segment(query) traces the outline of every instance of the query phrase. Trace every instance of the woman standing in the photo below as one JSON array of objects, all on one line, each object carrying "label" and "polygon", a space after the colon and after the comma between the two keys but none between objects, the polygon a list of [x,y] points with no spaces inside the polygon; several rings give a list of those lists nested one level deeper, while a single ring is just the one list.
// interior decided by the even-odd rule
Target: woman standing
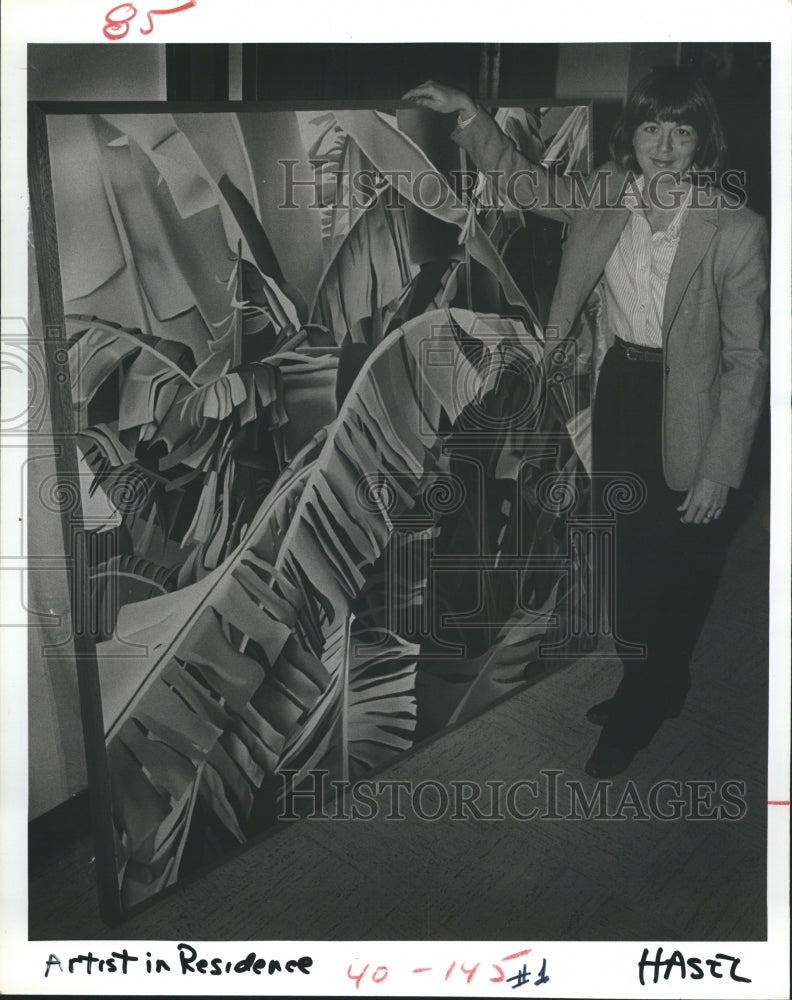
[{"label": "woman standing", "polygon": [[667,69],[650,73],[633,91],[611,137],[611,160],[581,184],[552,175],[524,158],[490,118],[467,94],[428,81],[404,95],[422,107],[459,116],[453,136],[511,204],[566,222],[569,228],[548,323],[546,357],[571,335],[575,321],[595,287],[601,294],[592,422],[592,462],[596,484],[626,476],[646,495],[640,510],[617,517],[611,619],[625,671],[614,696],[588,711],[588,718],[603,728],[585,770],[600,779],[622,772],[668,716],[678,715],[690,684],[689,663],[720,573],[726,548],[729,492],[741,484],[763,402],[768,370],[768,240],[764,220],[704,177],[720,169],[726,147],[713,99],[701,81],[681,70]]}]

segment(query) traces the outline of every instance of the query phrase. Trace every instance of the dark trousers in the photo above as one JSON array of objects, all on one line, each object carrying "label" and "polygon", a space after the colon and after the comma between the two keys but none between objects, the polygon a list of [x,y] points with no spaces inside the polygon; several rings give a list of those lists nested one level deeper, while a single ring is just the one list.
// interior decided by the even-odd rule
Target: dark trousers
[{"label": "dark trousers", "polygon": [[[636,511],[617,515],[615,534],[614,575],[611,623],[624,664],[623,678],[616,693],[616,717],[603,728],[602,740],[637,747],[646,746],[667,714],[679,711],[690,686],[690,659],[708,611],[723,564],[730,531],[729,515],[708,524],[683,524],[678,508],[686,494],[669,489],[663,476],[661,431],[663,366],[658,361],[630,360],[618,345],[607,353],[599,377],[593,414],[594,504],[607,509],[607,484],[627,474],[641,479],[646,491],[645,503]],[[637,659],[624,643],[644,646],[645,652]]]}]

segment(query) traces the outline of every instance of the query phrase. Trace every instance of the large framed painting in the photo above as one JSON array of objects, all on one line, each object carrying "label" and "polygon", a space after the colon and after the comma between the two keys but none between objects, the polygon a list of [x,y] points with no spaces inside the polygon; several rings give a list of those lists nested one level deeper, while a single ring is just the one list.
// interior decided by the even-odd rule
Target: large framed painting
[{"label": "large framed painting", "polygon": [[[47,509],[60,512],[72,573],[72,610],[104,917],[112,922],[301,814],[299,790],[317,785],[329,799],[594,646],[585,580],[591,557],[582,533],[587,496],[587,343],[562,377],[548,379],[544,325],[564,237],[563,227],[501,203],[490,179],[464,158],[443,118],[406,106],[163,105],[37,105],[31,107],[30,188],[55,428],[63,446]],[[591,106],[536,99],[492,108],[499,124],[530,159],[561,172],[590,170]]]}]

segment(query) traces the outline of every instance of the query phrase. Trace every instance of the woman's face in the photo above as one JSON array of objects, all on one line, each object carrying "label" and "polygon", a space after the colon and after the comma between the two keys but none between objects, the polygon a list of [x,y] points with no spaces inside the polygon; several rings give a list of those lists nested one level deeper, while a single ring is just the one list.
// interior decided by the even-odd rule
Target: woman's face
[{"label": "woman's face", "polygon": [[648,182],[654,175],[663,172],[685,175],[694,161],[698,140],[697,132],[692,126],[674,122],[661,122],[648,121],[640,124],[634,132],[633,145],[635,156],[640,169]]}]

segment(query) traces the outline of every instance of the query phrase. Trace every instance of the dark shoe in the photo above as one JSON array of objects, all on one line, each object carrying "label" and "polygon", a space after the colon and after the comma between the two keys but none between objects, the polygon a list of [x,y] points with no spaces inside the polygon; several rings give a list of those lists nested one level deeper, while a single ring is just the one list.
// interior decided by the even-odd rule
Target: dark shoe
[{"label": "dark shoe", "polygon": [[[595,725],[602,726],[613,720],[615,713],[615,703],[613,697],[590,707],[586,713],[586,718]],[[663,719],[669,719],[678,717],[682,709],[682,703],[676,703],[669,706],[663,714]]]},{"label": "dark shoe", "polygon": [[585,770],[588,775],[597,779],[606,779],[617,775],[626,770],[632,761],[637,750],[619,745],[598,743],[585,766]]}]

